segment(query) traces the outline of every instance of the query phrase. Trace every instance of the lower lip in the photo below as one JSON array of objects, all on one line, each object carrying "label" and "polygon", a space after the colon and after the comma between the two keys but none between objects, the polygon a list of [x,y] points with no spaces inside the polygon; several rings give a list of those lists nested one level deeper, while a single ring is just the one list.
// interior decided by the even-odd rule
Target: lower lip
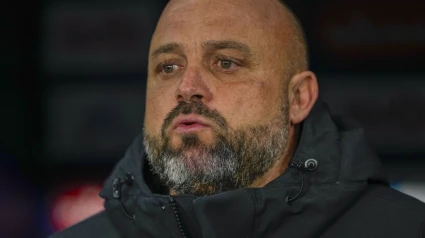
[{"label": "lower lip", "polygon": [[208,126],[202,124],[196,123],[188,125],[186,124],[181,124],[177,127],[176,127],[175,131],[179,133],[191,133],[196,132],[202,130],[206,128],[208,128]]}]

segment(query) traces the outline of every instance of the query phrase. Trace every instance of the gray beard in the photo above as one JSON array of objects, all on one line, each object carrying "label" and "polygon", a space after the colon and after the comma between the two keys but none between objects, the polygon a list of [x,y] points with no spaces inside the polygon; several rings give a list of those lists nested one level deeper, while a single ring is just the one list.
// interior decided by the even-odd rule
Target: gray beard
[{"label": "gray beard", "polygon": [[[169,137],[162,133],[161,137],[152,137],[144,133],[144,144],[148,160],[152,167],[153,172],[157,174],[163,183],[178,194],[189,194],[199,196],[205,196],[238,189],[250,186],[254,181],[263,175],[280,159],[284,152],[287,144],[289,131],[289,116],[286,105],[283,109],[281,115],[265,125],[254,126],[230,131],[224,119],[216,112],[202,113],[199,108],[204,106],[187,104],[178,109],[174,110],[175,114],[166,118],[176,117],[179,111],[184,114],[197,113],[213,120],[218,117],[225,128],[221,134],[215,133],[215,142],[211,145],[207,145],[200,141],[196,134],[181,136],[182,144],[179,148],[172,148]],[[164,123],[162,132],[168,126]]]}]

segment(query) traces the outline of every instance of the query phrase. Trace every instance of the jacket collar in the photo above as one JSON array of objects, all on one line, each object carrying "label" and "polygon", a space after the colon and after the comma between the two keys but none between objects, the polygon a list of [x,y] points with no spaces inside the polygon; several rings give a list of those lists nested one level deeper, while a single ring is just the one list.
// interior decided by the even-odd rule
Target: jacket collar
[{"label": "jacket collar", "polygon": [[[146,161],[141,137],[136,138],[105,183],[100,195],[105,199],[105,207],[112,221],[129,237],[144,235],[151,237],[180,237],[180,228],[186,229],[192,237],[273,237],[279,234],[293,234],[299,237],[311,237],[321,233],[342,211],[353,203],[363,192],[370,181],[387,183],[381,164],[375,154],[370,150],[365,141],[363,131],[354,121],[332,118],[326,105],[318,100],[310,114],[303,124],[299,145],[291,162],[303,162],[309,159],[314,159],[319,162],[316,170],[301,173],[296,169],[288,168],[281,176],[262,188],[246,188],[205,197],[183,196],[174,196],[175,204],[170,200],[170,196],[157,194],[151,190],[146,178],[150,177],[148,165]],[[134,183],[130,186],[122,186],[122,196],[119,200],[113,197],[113,178],[124,178],[127,172],[134,174]],[[292,204],[286,203],[286,197],[295,195],[300,189],[302,175],[304,185],[301,193]],[[123,209],[131,215],[135,215],[135,222],[125,217]],[[181,224],[176,223],[175,211],[180,214]]]}]

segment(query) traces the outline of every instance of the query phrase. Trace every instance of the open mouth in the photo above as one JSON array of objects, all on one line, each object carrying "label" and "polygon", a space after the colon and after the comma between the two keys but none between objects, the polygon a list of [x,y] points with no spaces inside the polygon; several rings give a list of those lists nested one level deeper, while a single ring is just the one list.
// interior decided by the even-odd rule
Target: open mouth
[{"label": "open mouth", "polygon": [[179,124],[177,127],[177,128],[182,127],[193,127],[198,126],[203,127],[207,126],[203,124],[198,122],[186,122]]},{"label": "open mouth", "polygon": [[190,116],[191,117],[186,117],[180,118],[176,120],[173,127],[176,132],[180,133],[192,133],[209,127],[207,123],[202,120],[202,118],[201,118]]},{"label": "open mouth", "polygon": [[187,126],[197,124],[197,122],[186,122],[182,124],[187,125],[189,125]]}]

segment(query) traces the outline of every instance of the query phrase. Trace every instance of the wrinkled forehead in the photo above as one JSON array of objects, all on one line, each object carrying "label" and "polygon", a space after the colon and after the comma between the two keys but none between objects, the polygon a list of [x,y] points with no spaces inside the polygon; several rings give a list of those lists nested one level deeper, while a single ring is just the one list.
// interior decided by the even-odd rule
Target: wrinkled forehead
[{"label": "wrinkled forehead", "polygon": [[262,38],[271,38],[276,37],[277,31],[282,23],[283,14],[282,7],[276,0],[231,0],[227,1],[219,0],[171,0],[163,12],[159,21],[154,35],[152,40],[152,44],[158,44],[165,43],[169,41],[176,41],[175,37],[183,37],[192,39],[199,38],[209,39],[217,37],[226,38],[240,38],[258,40]]},{"label": "wrinkled forehead", "polygon": [[181,18],[183,16],[193,15],[193,13],[198,13],[197,15],[209,18],[213,16],[220,17],[224,17],[233,16],[240,19],[243,19],[248,17],[255,18],[267,17],[272,9],[270,7],[272,2],[269,0],[231,0],[227,1],[219,0],[171,0],[167,5],[163,13],[164,16],[176,16]]}]

